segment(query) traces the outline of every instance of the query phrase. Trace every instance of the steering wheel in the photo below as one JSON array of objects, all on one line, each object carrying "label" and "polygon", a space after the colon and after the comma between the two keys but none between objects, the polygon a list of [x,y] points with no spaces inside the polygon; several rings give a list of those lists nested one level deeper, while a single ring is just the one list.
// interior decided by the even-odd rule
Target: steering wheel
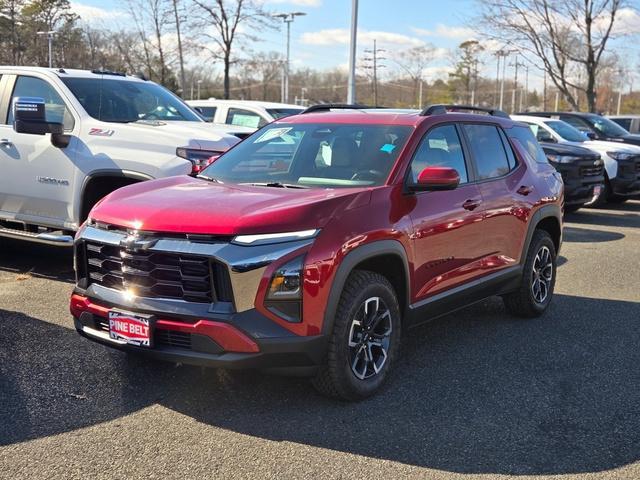
[{"label": "steering wheel", "polygon": [[369,181],[374,180],[372,181],[378,180],[384,178],[384,174],[380,171],[371,169],[365,170],[360,170],[355,173],[351,178],[351,180],[365,180]]}]

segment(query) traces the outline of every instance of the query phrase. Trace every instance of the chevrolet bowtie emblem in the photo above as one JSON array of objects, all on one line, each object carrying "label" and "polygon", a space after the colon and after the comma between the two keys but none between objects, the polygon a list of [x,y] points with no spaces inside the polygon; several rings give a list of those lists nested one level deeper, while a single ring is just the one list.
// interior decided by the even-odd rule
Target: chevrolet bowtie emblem
[{"label": "chevrolet bowtie emblem", "polygon": [[130,234],[123,238],[120,242],[120,247],[130,250],[145,250],[151,247],[156,243],[157,239],[148,239],[142,238],[136,234]]}]

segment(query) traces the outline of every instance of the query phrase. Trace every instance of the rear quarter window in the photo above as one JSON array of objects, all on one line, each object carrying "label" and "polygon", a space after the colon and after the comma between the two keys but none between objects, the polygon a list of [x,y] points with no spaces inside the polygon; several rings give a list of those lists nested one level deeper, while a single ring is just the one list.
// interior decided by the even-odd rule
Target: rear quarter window
[{"label": "rear quarter window", "polygon": [[539,163],[548,163],[547,157],[541,147],[530,128],[526,126],[516,125],[507,131],[510,138],[520,143],[531,156],[533,158]]}]

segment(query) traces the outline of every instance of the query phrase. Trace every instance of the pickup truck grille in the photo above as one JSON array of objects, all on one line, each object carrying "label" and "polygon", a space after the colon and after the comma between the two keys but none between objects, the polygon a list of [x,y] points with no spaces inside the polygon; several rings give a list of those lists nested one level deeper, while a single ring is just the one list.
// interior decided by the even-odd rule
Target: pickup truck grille
[{"label": "pickup truck grille", "polygon": [[581,167],[580,172],[581,170],[581,176],[585,177],[592,176],[601,176],[603,173],[603,168],[602,164],[597,166],[587,166]]},{"label": "pickup truck grille", "polygon": [[86,258],[89,281],[110,288],[121,290],[132,290],[137,296],[151,298],[179,299],[190,302],[209,303],[216,301],[231,301],[231,290],[225,266],[205,257],[173,253],[141,251],[132,251],[122,247],[86,242]]}]

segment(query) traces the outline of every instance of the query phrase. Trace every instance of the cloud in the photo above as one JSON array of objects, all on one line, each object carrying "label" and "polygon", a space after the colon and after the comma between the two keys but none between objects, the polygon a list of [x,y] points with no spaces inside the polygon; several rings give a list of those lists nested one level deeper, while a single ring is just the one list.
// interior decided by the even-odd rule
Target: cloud
[{"label": "cloud", "polygon": [[[617,13],[617,14],[613,29],[613,34],[617,36],[624,35],[640,34],[640,14],[637,10],[630,8],[622,8]],[[596,28],[604,29],[608,23],[608,18],[600,17],[595,20]]]},{"label": "cloud", "polygon": [[[377,31],[372,31],[358,30],[358,41],[360,44],[365,43],[372,43],[375,39],[380,44],[386,44],[410,47],[424,45],[423,41],[414,37],[410,37],[406,35],[391,32]],[[302,43],[309,45],[324,46],[339,45],[348,44],[350,40],[350,32],[346,29],[327,29],[314,32],[307,32],[302,34],[301,39]]]},{"label": "cloud", "polygon": [[110,10],[95,6],[87,5],[77,2],[71,2],[70,4],[72,12],[80,16],[81,20],[86,23],[99,22],[99,23],[120,20],[126,16],[125,12],[116,9]]},{"label": "cloud", "polygon": [[307,7],[320,7],[322,4],[322,0],[265,0],[262,2],[266,5],[271,4],[288,4]]},{"label": "cloud", "polygon": [[475,33],[470,27],[450,26],[442,24],[438,24],[434,30],[429,30],[415,27],[411,27],[411,30],[416,34],[420,36],[439,37],[443,37],[449,39],[469,39],[474,37]]}]

